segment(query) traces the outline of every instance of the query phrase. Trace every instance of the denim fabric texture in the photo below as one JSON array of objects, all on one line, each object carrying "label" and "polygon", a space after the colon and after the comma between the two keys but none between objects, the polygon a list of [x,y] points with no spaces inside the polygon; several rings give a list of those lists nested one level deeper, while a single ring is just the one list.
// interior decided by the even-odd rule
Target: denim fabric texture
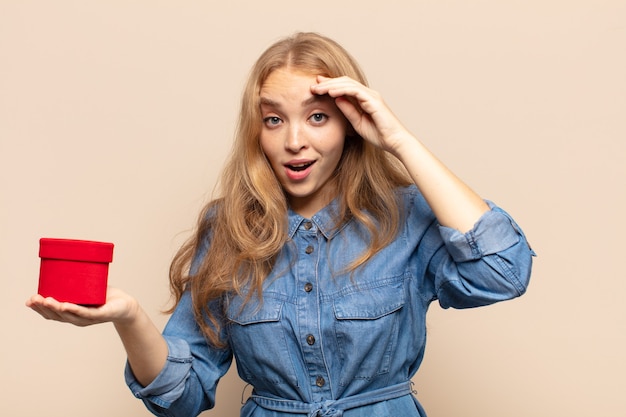
[{"label": "denim fabric texture", "polygon": [[[155,414],[165,416],[193,416],[214,405],[216,385],[235,357],[239,376],[254,387],[252,397],[242,406],[241,417],[326,416],[363,417],[426,416],[411,390],[410,383],[423,358],[426,340],[426,314],[430,303],[437,300],[442,308],[469,308],[487,305],[523,295],[529,282],[533,253],[519,227],[506,212],[489,202],[490,210],[481,217],[472,230],[464,234],[439,225],[429,207],[415,186],[398,189],[405,213],[397,238],[351,275],[345,268],[367,248],[368,240],[364,228],[354,220],[338,225],[334,223],[335,201],[309,219],[289,212],[290,240],[281,253],[273,271],[265,282],[262,302],[252,301],[244,306],[240,297],[228,299],[226,334],[229,348],[220,350],[209,347],[194,320],[189,293],[185,294],[163,331],[170,350],[168,362],[159,376],[147,387],[140,386],[127,365],[125,376],[130,389]],[[198,253],[196,264],[204,254]]]}]

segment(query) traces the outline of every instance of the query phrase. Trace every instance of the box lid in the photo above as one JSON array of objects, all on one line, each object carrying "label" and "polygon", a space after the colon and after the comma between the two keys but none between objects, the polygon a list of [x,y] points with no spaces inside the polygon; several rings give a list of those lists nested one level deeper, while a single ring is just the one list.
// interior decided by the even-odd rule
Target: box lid
[{"label": "box lid", "polygon": [[39,258],[72,260],[88,262],[94,262],[111,263],[113,254],[113,243],[83,240],[48,238],[40,238]]}]

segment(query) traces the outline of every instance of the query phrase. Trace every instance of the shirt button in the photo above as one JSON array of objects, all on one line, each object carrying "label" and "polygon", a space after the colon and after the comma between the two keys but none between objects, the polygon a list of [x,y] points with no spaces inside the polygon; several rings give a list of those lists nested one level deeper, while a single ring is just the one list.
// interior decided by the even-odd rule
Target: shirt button
[{"label": "shirt button", "polygon": [[308,334],[310,335],[307,335],[306,340],[309,346],[315,344],[315,338],[312,334]]},{"label": "shirt button", "polygon": [[307,254],[311,254],[314,250],[313,246],[310,246],[310,245],[306,247],[305,252]]},{"label": "shirt button", "polygon": [[319,387],[323,387],[325,384],[325,379],[323,377],[319,376],[316,379],[316,385]]},{"label": "shirt button", "polygon": [[313,284],[309,282],[305,284],[304,289],[307,292],[311,292],[313,288]]},{"label": "shirt button", "polygon": [[312,223],[309,221],[308,221],[304,223],[304,226],[305,230],[310,230],[312,227]]}]

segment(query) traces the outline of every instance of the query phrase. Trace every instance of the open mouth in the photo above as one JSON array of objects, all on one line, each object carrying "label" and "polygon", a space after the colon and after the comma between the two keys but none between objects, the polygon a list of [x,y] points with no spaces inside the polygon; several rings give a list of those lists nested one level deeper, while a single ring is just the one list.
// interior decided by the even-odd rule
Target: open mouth
[{"label": "open mouth", "polygon": [[314,162],[306,162],[308,163],[295,164],[291,165],[291,164],[286,165],[287,168],[293,171],[298,172],[306,170],[307,168],[311,166]]}]

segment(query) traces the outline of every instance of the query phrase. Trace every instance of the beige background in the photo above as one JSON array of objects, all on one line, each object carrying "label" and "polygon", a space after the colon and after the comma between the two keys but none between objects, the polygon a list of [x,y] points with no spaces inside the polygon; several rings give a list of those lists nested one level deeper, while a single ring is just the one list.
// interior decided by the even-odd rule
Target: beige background
[{"label": "beige background", "polygon": [[[81,329],[44,320],[23,306],[38,285],[38,238],[45,236],[111,241],[117,244],[109,282],[137,296],[160,328],[167,318],[158,312],[168,303],[167,270],[170,259],[194,223],[198,210],[210,194],[230,145],[242,85],[252,61],[275,39],[299,29],[326,33],[346,46],[361,62],[373,85],[412,131],[481,194],[501,204],[519,220],[539,255],[528,295],[512,302],[469,311],[430,309],[427,357],[414,385],[430,417],[625,416],[626,278],[624,271],[626,118],[626,4],[623,0],[437,1],[192,1],[0,1],[0,333],[0,392],[3,416],[148,416],[142,404],[133,398],[123,382],[124,353],[111,325]],[[220,387],[216,416],[236,416],[243,388],[233,370]]]}]

